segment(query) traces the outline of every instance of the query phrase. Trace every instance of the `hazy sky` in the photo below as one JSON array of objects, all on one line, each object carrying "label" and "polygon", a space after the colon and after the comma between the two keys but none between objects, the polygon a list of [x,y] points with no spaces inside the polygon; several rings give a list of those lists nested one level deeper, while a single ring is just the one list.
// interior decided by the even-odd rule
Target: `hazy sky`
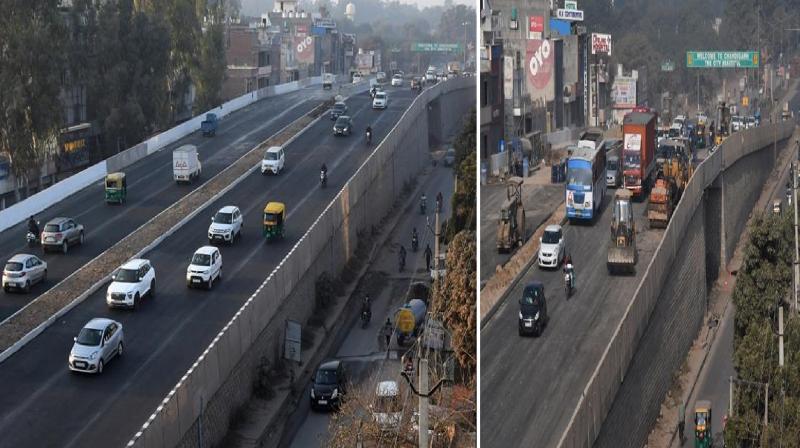
[{"label": "hazy sky", "polygon": [[[257,16],[264,12],[272,9],[273,5],[273,0],[241,0],[242,4],[242,12],[252,15]],[[428,6],[443,5],[446,0],[399,0],[400,3],[411,4],[416,4],[423,7]],[[477,0],[453,0],[453,3],[471,5],[477,8]],[[343,2],[347,0],[339,0]]]}]

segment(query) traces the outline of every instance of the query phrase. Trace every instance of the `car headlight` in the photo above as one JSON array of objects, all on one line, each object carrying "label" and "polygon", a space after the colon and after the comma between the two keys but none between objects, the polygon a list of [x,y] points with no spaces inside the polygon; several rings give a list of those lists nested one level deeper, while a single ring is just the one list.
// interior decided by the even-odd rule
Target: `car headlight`
[{"label": "car headlight", "polygon": [[89,357],[90,360],[94,360],[96,357],[98,353],[98,351],[96,351],[92,353]]},{"label": "car headlight", "polygon": [[540,314],[541,313],[537,312],[534,317],[534,320],[538,320],[540,316]]},{"label": "car headlight", "polygon": [[519,319],[522,320],[523,318],[523,316],[520,310],[519,315]]},{"label": "car headlight", "polygon": [[335,388],[332,393],[331,398],[334,399],[332,398],[337,398],[338,394],[338,388]]},{"label": "car headlight", "polygon": [[310,396],[312,399],[315,398],[315,393],[313,387],[312,388],[310,391]]},{"label": "car headlight", "polygon": [[126,293],[126,296],[129,298],[133,297],[134,294],[133,291],[130,291]]}]

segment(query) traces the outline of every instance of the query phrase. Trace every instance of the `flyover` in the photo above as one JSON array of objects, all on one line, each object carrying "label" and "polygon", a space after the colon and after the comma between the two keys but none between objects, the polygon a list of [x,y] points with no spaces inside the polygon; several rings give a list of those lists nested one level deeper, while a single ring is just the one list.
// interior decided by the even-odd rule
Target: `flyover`
[{"label": "flyover", "polygon": [[[601,446],[642,446],[639,437],[646,436],[658,407],[670,383],[671,373],[680,365],[675,353],[685,354],[702,321],[707,283],[725,266],[754,201],[775,160],[775,144],[789,137],[794,124],[780,123],[742,132],[729,137],[721,147],[699,166],[666,230],[647,230],[643,203],[635,204],[639,258],[634,276],[608,276],[605,264],[611,212],[606,208],[593,225],[566,225],[565,232],[568,247],[576,266],[577,292],[568,300],[564,298],[562,273],[529,268],[502,299],[491,318],[481,327],[481,425],[483,446],[592,447],[612,406],[628,410],[614,419]],[[517,300],[530,280],[544,281],[551,321],[540,339],[521,338],[517,334]],[[650,341],[647,352],[638,348],[642,340]],[[620,405],[614,402],[622,397],[626,400]],[[670,325],[655,325],[662,320]]]}]

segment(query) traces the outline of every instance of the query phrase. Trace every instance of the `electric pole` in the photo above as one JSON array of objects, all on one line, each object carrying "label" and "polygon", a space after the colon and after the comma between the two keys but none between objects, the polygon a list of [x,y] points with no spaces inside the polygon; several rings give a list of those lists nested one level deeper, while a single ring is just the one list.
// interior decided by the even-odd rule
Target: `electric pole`
[{"label": "electric pole", "polygon": [[[798,283],[800,283],[800,248],[798,238],[798,218],[797,191],[798,187],[797,183],[798,173],[798,163],[793,161],[791,170],[793,190],[792,195],[794,218],[793,224],[794,230],[794,239],[795,249],[794,253],[793,280],[794,309],[794,313],[797,313],[798,309]],[[800,150],[800,142],[798,142],[798,150]]]}]

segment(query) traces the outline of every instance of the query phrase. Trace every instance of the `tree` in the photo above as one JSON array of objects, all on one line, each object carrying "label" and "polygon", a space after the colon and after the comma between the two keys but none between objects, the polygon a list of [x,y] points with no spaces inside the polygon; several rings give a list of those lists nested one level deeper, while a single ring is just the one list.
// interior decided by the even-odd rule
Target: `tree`
[{"label": "tree", "polygon": [[457,178],[456,187],[452,200],[452,215],[448,222],[446,233],[448,240],[457,233],[463,230],[476,230],[476,197],[477,187],[476,180],[477,160],[475,127],[476,129],[476,115],[474,110],[469,114],[461,131],[454,141],[456,153]]},{"label": "tree", "polygon": [[224,38],[225,28],[224,18],[225,11],[224,1],[210,7],[207,13],[207,26],[200,40],[200,57],[193,77],[197,90],[197,99],[195,103],[195,111],[199,113],[214,108],[221,104],[221,93],[226,71],[226,55]]},{"label": "tree", "polygon": [[62,106],[60,98],[61,78],[66,48],[63,37],[66,31],[58,9],[59,0],[10,0],[3,3],[3,13],[0,17],[0,95],[0,151],[8,153],[12,172],[20,179],[27,179],[30,172],[40,166],[47,152],[54,150],[62,121]]}]

